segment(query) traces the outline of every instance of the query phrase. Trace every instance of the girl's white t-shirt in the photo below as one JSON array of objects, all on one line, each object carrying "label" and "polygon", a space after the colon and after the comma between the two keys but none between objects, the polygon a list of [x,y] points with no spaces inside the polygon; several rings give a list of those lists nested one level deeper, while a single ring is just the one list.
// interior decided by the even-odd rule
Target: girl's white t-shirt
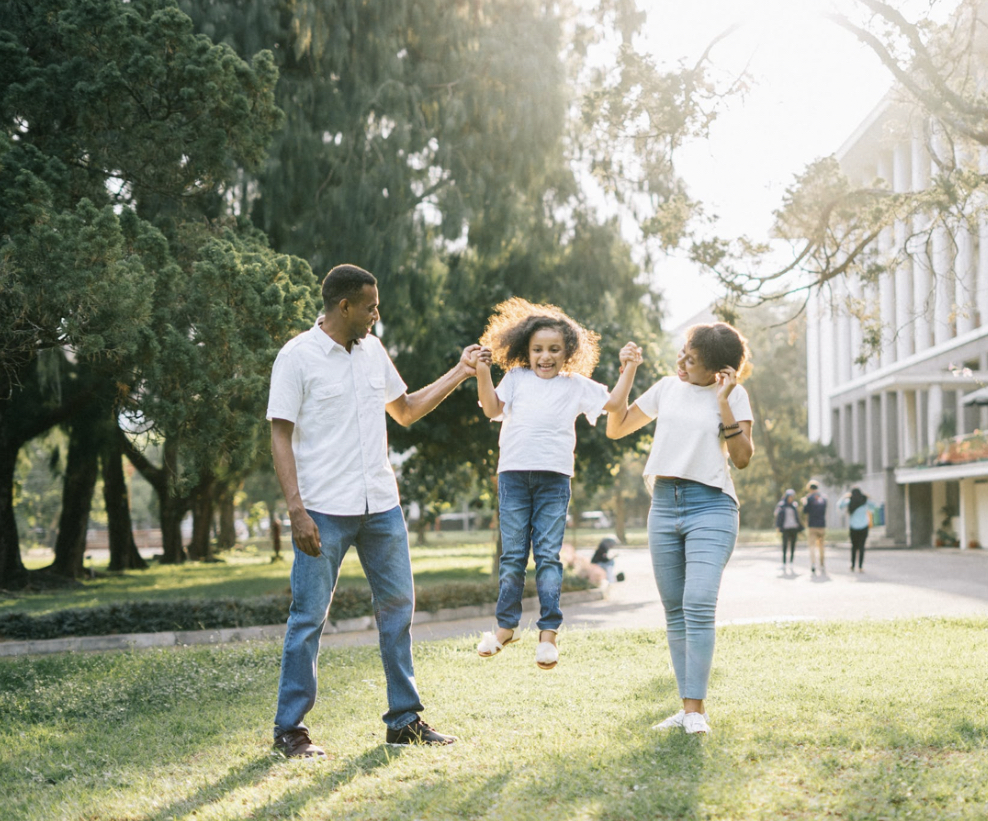
[{"label": "girl's white t-shirt", "polygon": [[576,444],[575,420],[582,413],[593,426],[610,396],[607,387],[581,375],[562,372],[549,380],[539,377],[530,368],[516,367],[508,371],[496,388],[496,394],[504,404],[502,414],[493,421],[503,421],[499,438],[500,447],[498,472],[530,470],[551,471],[571,476],[574,472],[574,452]]},{"label": "girl's white t-shirt", "polygon": [[[645,469],[646,483],[651,487],[656,476],[669,476],[690,480],[721,489],[737,502],[737,497],[729,467],[727,444],[720,434],[721,419],[717,397],[718,385],[699,386],[684,382],[676,376],[667,376],[656,383],[633,403],[647,416],[656,420],[653,443]],[[753,420],[749,398],[744,388],[738,384],[729,395],[728,402],[737,422]]]}]

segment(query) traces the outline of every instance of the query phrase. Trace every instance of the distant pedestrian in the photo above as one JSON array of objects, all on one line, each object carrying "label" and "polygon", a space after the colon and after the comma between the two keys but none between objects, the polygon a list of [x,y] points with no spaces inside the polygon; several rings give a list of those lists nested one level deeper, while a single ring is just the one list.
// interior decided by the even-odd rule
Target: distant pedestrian
[{"label": "distant pedestrian", "polygon": [[847,509],[849,513],[849,532],[852,549],[851,556],[851,571],[854,572],[856,564],[859,572],[863,572],[863,561],[865,546],[869,531],[869,512],[876,509],[867,496],[858,487],[854,487],[838,501],[838,508],[842,510]]},{"label": "distant pedestrian", "polygon": [[804,529],[799,517],[799,513],[796,503],[795,489],[787,489],[782,500],[777,505],[775,511],[775,524],[782,537],[782,558],[783,570],[787,566],[787,547],[789,566],[793,562],[796,543],[799,532]]},{"label": "distant pedestrian", "polygon": [[811,565],[811,572],[815,575],[818,564],[822,575],[826,573],[825,562],[825,542],[827,497],[820,491],[818,482],[811,480],[806,487],[808,494],[802,500],[803,511],[807,519],[808,543]]}]

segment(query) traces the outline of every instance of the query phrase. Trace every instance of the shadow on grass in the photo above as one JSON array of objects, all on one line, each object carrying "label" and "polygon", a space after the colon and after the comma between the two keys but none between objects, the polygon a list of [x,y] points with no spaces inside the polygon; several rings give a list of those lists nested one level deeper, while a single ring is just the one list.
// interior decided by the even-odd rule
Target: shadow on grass
[{"label": "shadow on grass", "polygon": [[[300,790],[292,791],[289,796],[291,803],[301,808],[310,802],[324,799],[345,785],[361,776],[367,775],[380,768],[388,765],[409,751],[410,747],[392,747],[386,744],[381,744],[364,752],[360,755],[341,763],[338,759],[304,765],[317,767],[321,770],[328,770],[321,778],[317,773],[309,785]],[[270,800],[252,811],[252,817],[282,817],[280,805],[286,801],[285,797],[281,796]],[[295,766],[294,762],[280,761],[281,766]],[[367,807],[363,807],[360,812],[365,815]],[[146,821],[158,821],[156,816]],[[395,817],[401,817],[401,812],[399,808],[398,813]]]},{"label": "shadow on grass", "polygon": [[214,803],[227,794],[241,788],[252,786],[262,778],[274,766],[280,762],[272,753],[249,762],[229,772],[216,782],[202,786],[194,793],[173,803],[153,814],[141,816],[141,821],[161,821],[187,815],[194,815],[201,809]]}]

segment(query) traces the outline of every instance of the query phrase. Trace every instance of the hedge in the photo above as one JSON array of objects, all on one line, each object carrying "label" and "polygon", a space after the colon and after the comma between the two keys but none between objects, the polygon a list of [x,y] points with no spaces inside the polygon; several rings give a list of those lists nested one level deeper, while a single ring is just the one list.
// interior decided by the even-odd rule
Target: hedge
[{"label": "hedge", "polygon": [[[292,597],[280,594],[272,596],[243,599],[228,598],[130,602],[61,610],[39,616],[17,613],[0,614],[0,639],[15,640],[49,639],[70,636],[85,636],[243,627],[285,623]],[[434,612],[446,608],[496,602],[498,587],[491,582],[456,582],[416,589],[416,610]],[[329,618],[335,621],[373,614],[370,589],[362,585],[336,589]],[[584,590],[591,586],[584,578],[564,576],[563,591]],[[525,589],[525,596],[536,596],[534,581],[529,579]]]}]

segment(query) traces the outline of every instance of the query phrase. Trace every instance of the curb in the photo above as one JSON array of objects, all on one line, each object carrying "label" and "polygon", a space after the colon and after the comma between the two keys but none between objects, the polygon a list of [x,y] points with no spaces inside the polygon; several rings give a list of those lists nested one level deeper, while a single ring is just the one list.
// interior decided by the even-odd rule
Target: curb
[{"label": "curb", "polygon": [[[77,652],[135,650],[159,647],[178,647],[204,645],[215,645],[236,642],[283,639],[287,624],[191,631],[167,631],[151,633],[137,633],[87,637],[71,637],[43,640],[29,640],[0,642],[0,657]],[[435,612],[416,611],[413,622],[419,624],[459,620],[494,615],[497,603],[441,609]],[[322,636],[371,630],[375,627],[373,615],[327,623]],[[602,600],[607,596],[603,589],[561,593],[560,604],[570,604]],[[539,599],[533,597],[521,600],[524,608],[537,604]]]}]

